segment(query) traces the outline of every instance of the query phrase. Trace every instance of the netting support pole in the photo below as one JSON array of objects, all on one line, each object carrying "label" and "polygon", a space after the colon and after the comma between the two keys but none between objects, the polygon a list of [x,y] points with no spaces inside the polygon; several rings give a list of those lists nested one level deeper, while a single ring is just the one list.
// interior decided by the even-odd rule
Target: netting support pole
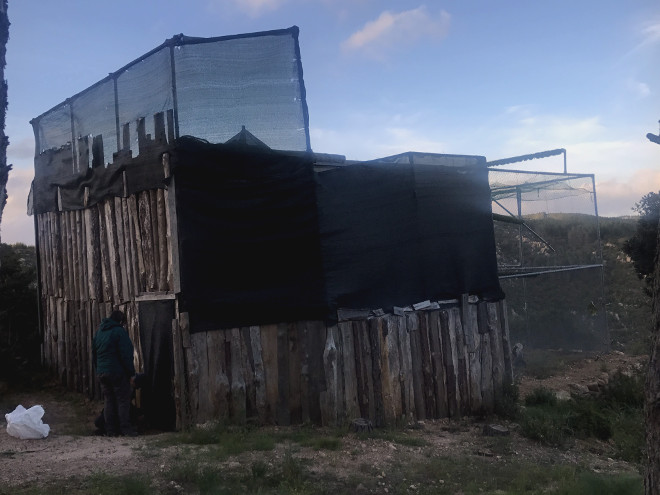
[{"label": "netting support pole", "polygon": [[601,271],[601,307],[603,311],[603,322],[605,338],[605,346],[608,351],[610,347],[610,340],[609,329],[607,323],[606,304],[605,285],[604,274],[603,253],[600,229],[600,224],[597,201],[595,180],[595,176],[591,175],[594,205],[594,209],[596,220],[596,230],[599,260],[602,266]]},{"label": "netting support pole", "polygon": [[120,125],[119,112],[118,91],[118,87],[117,76],[113,77],[114,95],[115,118],[116,134],[117,148],[117,152],[121,151]]},{"label": "netting support pole", "polygon": [[[530,342],[529,327],[528,306],[526,280],[524,277],[522,281],[523,287],[524,310],[525,318],[526,343],[528,346]],[[521,268],[524,266],[523,253],[523,238],[522,223],[519,226],[519,264]],[[522,196],[520,187],[516,186],[516,192],[517,210],[518,218],[522,220]]]},{"label": "netting support pole", "polygon": [[173,109],[174,131],[175,139],[179,139],[179,132],[178,109],[178,102],[176,80],[176,73],[174,51],[174,44],[171,44],[169,48],[170,48],[171,77],[172,94],[173,102]]},{"label": "netting support pole", "polygon": [[78,168],[77,161],[76,145],[75,132],[75,128],[73,112],[72,101],[71,99],[67,99],[67,104],[68,102],[70,116],[71,136],[71,142],[72,164],[72,174],[76,174],[77,168]]}]

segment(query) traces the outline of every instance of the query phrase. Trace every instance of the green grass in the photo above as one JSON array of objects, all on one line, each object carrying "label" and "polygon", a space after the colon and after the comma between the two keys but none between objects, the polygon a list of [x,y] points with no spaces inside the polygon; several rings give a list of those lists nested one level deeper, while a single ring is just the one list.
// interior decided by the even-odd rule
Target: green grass
[{"label": "green grass", "polygon": [[534,390],[525,400],[525,407],[519,418],[522,434],[527,437],[553,447],[567,447],[574,438],[593,438],[609,441],[614,447],[616,457],[629,462],[642,463],[644,456],[644,421],[643,414],[644,392],[644,378],[641,373],[629,375],[618,372],[611,376],[608,384],[597,397],[575,397],[569,401],[558,401],[550,390],[541,388]]}]

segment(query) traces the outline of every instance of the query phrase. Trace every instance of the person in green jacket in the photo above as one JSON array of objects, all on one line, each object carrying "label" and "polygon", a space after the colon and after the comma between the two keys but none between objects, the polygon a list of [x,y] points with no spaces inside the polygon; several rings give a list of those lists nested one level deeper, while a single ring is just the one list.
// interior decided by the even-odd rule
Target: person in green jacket
[{"label": "person in green jacket", "polygon": [[94,337],[92,349],[93,353],[93,361],[104,397],[104,413],[107,436],[116,436],[120,434],[128,436],[136,436],[137,433],[130,421],[130,414],[131,388],[136,374],[133,361],[134,348],[127,331],[123,326],[126,320],[123,311],[115,310],[109,317],[102,320]]}]

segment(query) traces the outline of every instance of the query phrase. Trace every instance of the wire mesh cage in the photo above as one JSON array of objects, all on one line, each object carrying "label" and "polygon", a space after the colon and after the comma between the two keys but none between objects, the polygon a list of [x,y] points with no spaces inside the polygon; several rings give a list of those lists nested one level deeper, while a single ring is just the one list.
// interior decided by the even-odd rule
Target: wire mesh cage
[{"label": "wire mesh cage", "polygon": [[604,296],[602,252],[594,176],[589,174],[554,173],[496,169],[490,168],[489,178],[492,194],[499,277],[507,298],[512,339],[532,348],[575,350],[604,350],[609,344]]}]

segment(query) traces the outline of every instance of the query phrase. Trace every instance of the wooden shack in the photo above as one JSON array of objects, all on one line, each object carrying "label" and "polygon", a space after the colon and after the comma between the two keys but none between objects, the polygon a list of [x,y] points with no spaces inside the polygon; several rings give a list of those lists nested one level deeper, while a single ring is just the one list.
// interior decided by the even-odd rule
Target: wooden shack
[{"label": "wooden shack", "polygon": [[180,107],[116,125],[117,148],[109,159],[103,134],[80,134],[57,149],[39,146],[43,116],[34,125],[38,143],[31,203],[35,220],[44,362],[69,387],[96,398],[100,395],[90,358],[92,337],[99,321],[117,307],[128,315],[127,329],[135,345],[136,368],[148,376],[141,403],[153,425],[166,430],[223,418],[232,422],[341,424],[360,416],[380,426],[413,419],[451,417],[492,411],[505,385],[513,380],[505,302],[498,283],[487,168],[483,157],[408,153],[369,162],[351,162],[338,155],[315,154],[309,150],[275,151],[244,128],[222,145],[180,135],[177,117]]}]

